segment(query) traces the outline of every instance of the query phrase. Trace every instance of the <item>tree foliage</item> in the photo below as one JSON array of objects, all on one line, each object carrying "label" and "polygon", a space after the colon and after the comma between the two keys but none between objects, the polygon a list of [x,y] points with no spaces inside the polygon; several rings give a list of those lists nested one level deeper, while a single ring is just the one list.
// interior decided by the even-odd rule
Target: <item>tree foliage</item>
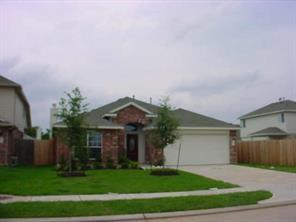
[{"label": "tree foliage", "polygon": [[84,114],[88,109],[88,104],[85,102],[86,98],[82,96],[82,95],[78,87],[76,87],[69,93],[65,93],[66,97],[60,99],[57,116],[63,123],[67,127],[63,130],[64,136],[64,141],[68,146],[70,150],[69,161],[69,171],[72,171],[72,162],[73,152],[75,148],[75,153],[77,157],[81,159],[85,158],[86,152],[85,145],[86,131],[84,125],[85,125],[84,118]]},{"label": "tree foliage", "polygon": [[46,140],[50,139],[50,135],[51,131],[50,129],[46,129],[46,132],[42,132],[41,135],[42,140]]},{"label": "tree foliage", "polygon": [[162,99],[160,103],[160,107],[156,120],[155,128],[152,133],[154,146],[158,148],[163,149],[169,144],[173,144],[178,137],[178,134],[177,129],[179,125],[179,121],[178,120],[174,115],[172,111],[173,111],[173,109],[169,103],[169,98],[167,97],[163,99]]},{"label": "tree foliage", "polygon": [[37,134],[37,128],[35,127],[30,127],[32,128],[27,128],[24,130],[27,135],[31,137],[36,138]]}]

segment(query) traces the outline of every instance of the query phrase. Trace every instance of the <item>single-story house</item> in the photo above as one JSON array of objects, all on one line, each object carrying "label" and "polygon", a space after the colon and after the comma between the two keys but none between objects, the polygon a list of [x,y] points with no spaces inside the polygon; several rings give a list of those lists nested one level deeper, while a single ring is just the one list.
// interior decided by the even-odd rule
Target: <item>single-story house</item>
[{"label": "single-story house", "polygon": [[244,115],[239,117],[241,124],[241,129],[240,131],[242,140],[260,140],[275,139],[296,138],[296,102],[291,100],[280,99],[280,101],[266,105]]},{"label": "single-story house", "polygon": [[[165,148],[163,153],[153,145],[149,138],[149,131],[153,128],[158,111],[159,106],[148,103],[129,97],[125,97],[113,102],[93,110],[85,114],[85,119],[88,130],[86,145],[88,152],[89,158],[97,158],[99,154],[104,162],[110,157],[116,162],[120,155],[125,155],[130,159],[139,162],[143,164],[152,162],[160,158],[164,155],[167,165],[176,165],[180,149],[179,165],[210,164],[227,164],[236,161],[235,144],[237,133],[239,126],[228,123],[183,109],[177,109],[172,112],[179,121],[180,125],[178,129],[180,134],[180,138],[176,143]],[[67,148],[57,136],[57,159],[68,153]],[[52,123],[54,129],[66,127],[62,122]],[[55,115],[57,107],[53,107],[51,111],[51,115]]]}]

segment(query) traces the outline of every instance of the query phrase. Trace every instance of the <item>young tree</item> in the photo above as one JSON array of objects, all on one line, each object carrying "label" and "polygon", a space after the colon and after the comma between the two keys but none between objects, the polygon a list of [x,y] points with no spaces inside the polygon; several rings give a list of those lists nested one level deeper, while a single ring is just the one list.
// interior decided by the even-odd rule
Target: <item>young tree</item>
[{"label": "young tree", "polygon": [[41,135],[42,140],[49,140],[50,139],[50,135],[51,131],[50,129],[46,129],[46,132],[42,132]]},{"label": "young tree", "polygon": [[74,149],[77,154],[82,155],[87,152],[85,148],[84,150],[85,142],[86,129],[83,127],[84,123],[84,114],[88,109],[88,104],[84,102],[87,99],[83,97],[78,87],[76,87],[69,93],[65,93],[67,98],[61,98],[59,104],[57,116],[66,126],[66,127],[63,131],[65,135],[64,136],[65,142],[70,150],[69,155],[69,171],[72,172],[72,161]]},{"label": "young tree", "polygon": [[[152,132],[152,136],[153,142],[155,147],[162,149],[162,153],[163,153],[163,149],[168,145],[174,143],[178,137],[178,134],[177,129],[179,125],[179,121],[178,120],[173,114],[173,109],[169,103],[169,97],[165,97],[167,98],[162,99],[160,103],[160,107],[156,120],[155,128]],[[164,159],[162,162],[163,167],[164,167],[165,161]]]}]

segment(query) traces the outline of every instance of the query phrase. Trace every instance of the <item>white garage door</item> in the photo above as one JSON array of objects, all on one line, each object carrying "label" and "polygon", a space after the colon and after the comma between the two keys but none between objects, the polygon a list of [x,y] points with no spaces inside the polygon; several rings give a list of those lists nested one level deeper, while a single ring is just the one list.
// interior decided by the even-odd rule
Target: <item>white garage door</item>
[{"label": "white garage door", "polygon": [[180,155],[179,162],[180,165],[187,165],[210,164],[225,164],[229,163],[229,136],[228,131],[224,133],[214,134],[183,134],[180,139],[176,143],[165,148],[164,150],[166,161],[166,165],[176,165],[178,160],[178,152],[180,144],[181,143]]}]

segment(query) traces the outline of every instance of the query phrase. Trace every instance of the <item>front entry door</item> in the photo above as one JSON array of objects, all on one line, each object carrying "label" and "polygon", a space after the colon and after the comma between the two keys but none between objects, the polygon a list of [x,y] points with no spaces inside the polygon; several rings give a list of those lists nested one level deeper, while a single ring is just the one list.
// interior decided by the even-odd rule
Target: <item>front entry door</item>
[{"label": "front entry door", "polygon": [[127,158],[133,161],[138,161],[138,135],[136,134],[127,134]]}]

